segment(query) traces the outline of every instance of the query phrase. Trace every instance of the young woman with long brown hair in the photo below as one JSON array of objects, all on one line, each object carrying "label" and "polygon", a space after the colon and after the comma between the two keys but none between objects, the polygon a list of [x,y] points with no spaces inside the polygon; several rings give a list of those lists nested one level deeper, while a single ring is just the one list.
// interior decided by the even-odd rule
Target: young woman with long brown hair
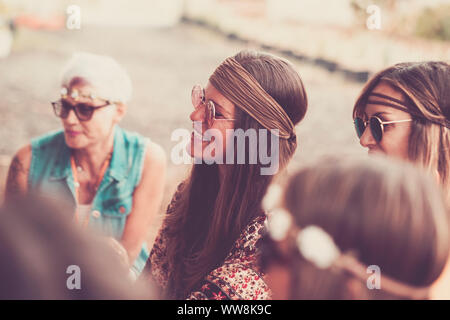
[{"label": "young woman with long brown hair", "polygon": [[[279,147],[273,149],[269,144],[270,153],[278,156],[279,168],[283,169],[296,150],[297,142],[294,127],[305,115],[307,108],[307,97],[300,77],[291,64],[284,60],[271,55],[247,51],[243,51],[221,63],[211,76],[205,89],[195,85],[191,96],[195,108],[190,117],[193,122],[201,123],[200,129],[195,127],[187,150],[193,158],[201,161],[193,166],[191,174],[179,187],[168,208],[167,214],[153,248],[147,265],[154,279],[166,290],[168,298],[183,299],[267,299],[271,293],[262,278],[256,263],[265,216],[260,203],[273,176],[260,173],[263,166],[261,159],[252,164],[249,159],[255,156],[255,145],[249,144],[242,146],[233,144],[234,137],[229,134],[230,129],[276,130],[268,133],[266,138],[279,139]],[[244,153],[246,161],[232,164],[205,164],[210,160],[204,152],[215,144],[215,157],[226,157],[233,151],[234,159]],[[207,129],[215,129],[224,137],[225,141],[221,147],[216,140],[205,141],[204,134]],[[256,141],[259,149],[266,142],[259,137]]]},{"label": "young woman with long brown hair", "polygon": [[325,159],[314,165],[305,167],[291,178],[278,206],[272,205],[273,211],[269,210],[268,236],[263,239],[263,253],[261,261],[274,299],[430,299],[431,286],[442,272],[449,256],[450,242],[450,217],[445,205],[443,193],[430,175],[410,164],[381,157],[366,159]]},{"label": "young woman with long brown hair", "polygon": [[[379,152],[409,161],[432,172],[444,189],[448,205],[450,208],[450,65],[445,62],[400,63],[379,72],[367,83],[355,104],[353,114],[356,130],[362,146],[368,148],[370,154]],[[450,286],[450,260],[445,274],[448,279],[441,281],[446,286]],[[448,292],[444,298],[450,298]],[[367,126],[371,130],[365,130]],[[443,290],[438,288],[436,292]]]},{"label": "young woman with long brown hair", "polygon": [[[370,153],[382,153],[407,160],[427,169],[436,175],[450,199],[450,64],[443,62],[421,62],[419,63],[400,63],[379,72],[366,84],[355,104],[353,114],[356,130],[362,146],[368,148]],[[366,130],[367,126],[371,130]]]}]

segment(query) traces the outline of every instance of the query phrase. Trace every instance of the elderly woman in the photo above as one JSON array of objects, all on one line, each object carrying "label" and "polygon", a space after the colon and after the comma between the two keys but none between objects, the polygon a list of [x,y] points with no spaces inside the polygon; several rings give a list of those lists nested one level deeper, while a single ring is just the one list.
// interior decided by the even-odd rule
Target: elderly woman
[{"label": "elderly woman", "polygon": [[55,115],[61,119],[63,129],[34,139],[18,151],[11,163],[6,186],[6,201],[14,200],[14,194],[23,194],[31,191],[48,194],[53,197],[65,197],[74,204],[74,219],[81,227],[89,227],[111,238],[111,243],[130,265],[132,271],[139,275],[148,257],[148,251],[145,245],[145,237],[162,200],[166,162],[165,154],[161,147],[138,134],[125,131],[118,126],[127,109],[127,102],[131,96],[131,82],[126,72],[116,61],[109,57],[85,53],[75,54],[63,73],[61,85],[61,99],[52,103]]}]

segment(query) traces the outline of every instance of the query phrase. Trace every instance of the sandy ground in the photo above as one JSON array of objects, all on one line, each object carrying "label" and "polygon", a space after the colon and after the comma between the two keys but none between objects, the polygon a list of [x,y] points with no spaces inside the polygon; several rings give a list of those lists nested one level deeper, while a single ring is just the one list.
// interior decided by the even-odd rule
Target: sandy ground
[{"label": "sandy ground", "polygon": [[[0,195],[2,195],[10,158],[19,147],[29,142],[30,138],[60,127],[60,121],[54,116],[49,102],[57,98],[60,72],[65,62],[74,51],[86,51],[110,55],[117,59],[129,72],[134,84],[134,95],[129,107],[129,112],[121,125],[125,128],[142,133],[163,146],[168,154],[177,143],[170,140],[172,131],[178,128],[191,128],[189,117],[192,108],[190,101],[190,90],[195,83],[205,84],[210,74],[223,59],[246,47],[241,44],[224,38],[212,32],[197,26],[182,24],[173,28],[159,29],[128,27],[84,27],[78,31],[59,31],[53,32],[18,30],[12,55],[0,61]],[[307,116],[298,126],[299,148],[289,168],[290,173],[306,161],[312,161],[325,154],[365,154],[354,134],[351,113],[353,103],[362,85],[346,81],[339,76],[309,65],[295,64],[305,83],[309,98],[309,110]],[[165,196],[161,212],[166,206],[177,184],[185,175],[190,166],[169,164]],[[150,242],[158,225],[156,221],[149,237]]]}]

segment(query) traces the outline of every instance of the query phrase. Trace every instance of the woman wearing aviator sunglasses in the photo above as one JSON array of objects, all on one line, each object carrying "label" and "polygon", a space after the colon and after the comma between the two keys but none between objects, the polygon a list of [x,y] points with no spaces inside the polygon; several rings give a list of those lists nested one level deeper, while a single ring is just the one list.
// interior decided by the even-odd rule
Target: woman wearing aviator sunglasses
[{"label": "woman wearing aviator sunglasses", "polygon": [[413,162],[428,169],[435,174],[450,196],[450,154],[449,150],[450,140],[450,65],[443,62],[423,62],[421,63],[401,63],[380,72],[373,77],[366,85],[356,102],[353,113],[355,127],[362,146],[368,148],[370,153],[381,153]]},{"label": "woman wearing aviator sunglasses", "polygon": [[376,74],[366,85],[356,102],[353,112],[354,123],[361,145],[368,148],[370,153],[381,153],[406,160],[426,169],[435,175],[443,188],[450,206],[450,64],[443,62],[422,62],[420,63],[401,63],[388,68]]},{"label": "woman wearing aviator sunglasses", "polygon": [[162,200],[165,175],[165,154],[161,147],[138,134],[123,130],[118,125],[126,112],[126,103],[131,97],[131,82],[126,72],[112,58],[85,53],[75,54],[63,73],[61,99],[52,103],[55,114],[61,119],[63,130],[50,133],[32,140],[29,145],[19,150],[11,163],[6,190],[7,200],[13,200],[16,193],[37,192],[44,193],[54,197],[63,197],[74,205],[74,219],[81,227],[89,227],[109,237],[111,244],[137,275],[143,268],[148,256],[148,251],[144,242],[150,225]]},{"label": "woman wearing aviator sunglasses", "polygon": [[[148,266],[149,276],[164,288],[168,299],[266,299],[270,297],[270,290],[264,281],[256,263],[259,252],[259,242],[265,219],[265,215],[261,207],[261,200],[274,176],[260,174],[261,163],[250,164],[248,160],[253,149],[248,144],[244,146],[234,145],[230,135],[231,129],[254,130],[278,130],[279,149],[271,152],[278,154],[281,169],[285,166],[296,150],[297,142],[294,127],[305,115],[307,107],[306,94],[300,77],[291,64],[277,57],[253,52],[244,51],[227,59],[215,70],[205,88],[194,86],[191,95],[194,109],[190,117],[195,125],[187,150],[196,161],[189,176],[179,187],[173,198],[150,255]],[[242,164],[209,164],[204,151],[214,145],[214,151],[226,156],[233,147],[235,158],[238,153],[245,154],[247,161]],[[212,129],[221,134],[223,145],[214,139],[205,139],[206,131]],[[259,139],[258,144],[265,143]]]}]

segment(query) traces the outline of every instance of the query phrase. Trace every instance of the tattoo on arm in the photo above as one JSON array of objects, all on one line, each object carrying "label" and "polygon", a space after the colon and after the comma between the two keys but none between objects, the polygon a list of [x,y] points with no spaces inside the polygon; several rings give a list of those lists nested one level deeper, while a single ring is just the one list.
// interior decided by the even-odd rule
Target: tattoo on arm
[{"label": "tattoo on arm", "polygon": [[28,170],[27,170],[19,159],[17,155],[13,158],[13,159],[10,166],[7,180],[6,189],[6,193],[10,195],[20,194],[21,190],[21,189],[18,177],[21,175],[28,175]]}]

